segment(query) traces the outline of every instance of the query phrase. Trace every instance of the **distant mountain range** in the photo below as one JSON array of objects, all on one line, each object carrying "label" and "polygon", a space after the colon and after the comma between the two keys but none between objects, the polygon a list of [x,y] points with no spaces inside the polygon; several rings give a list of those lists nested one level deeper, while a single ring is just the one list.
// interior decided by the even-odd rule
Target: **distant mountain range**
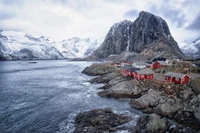
[{"label": "distant mountain range", "polygon": [[141,56],[143,60],[152,60],[155,58],[184,58],[184,55],[180,49],[177,43],[172,36],[165,20],[158,16],[156,16],[148,12],[144,11],[142,11],[141,13],[140,11],[138,18],[133,22],[125,20],[115,24],[111,27],[105,38],[105,39],[98,49],[94,51],[93,56],[97,58],[98,59],[106,59],[113,60],[115,59],[120,60],[126,60],[124,59],[133,60],[141,60]]},{"label": "distant mountain range", "polygon": [[187,56],[196,58],[200,58],[200,38],[196,39],[195,41],[191,42],[185,42],[187,41],[183,42],[182,41],[181,48],[182,52]]},{"label": "distant mountain range", "polygon": [[83,39],[76,37],[71,38],[60,42],[57,42],[52,39],[51,38],[42,36],[37,38],[38,37],[33,37],[32,35],[23,33],[21,32],[9,31],[2,31],[0,34],[0,60],[21,60],[28,59],[26,60],[35,59],[54,59],[75,58],[80,58],[88,56],[92,54],[92,53],[99,45],[98,41],[94,39],[87,38]]},{"label": "distant mountain range", "polygon": [[181,50],[177,43],[174,39],[171,34],[168,26],[165,20],[160,17],[145,11],[139,13],[138,18],[133,22],[126,20],[120,22],[115,24],[111,27],[104,40],[102,44],[99,47],[99,42],[95,39],[87,38],[83,39],[76,37],[71,38],[58,42],[48,37],[40,36],[42,37],[34,37],[31,35],[20,32],[10,31],[6,31],[0,32],[0,60],[11,60],[50,59],[78,58],[89,60],[104,60],[121,61],[125,60],[129,61],[142,60],[147,60],[151,61],[157,58],[166,58],[170,59],[175,58],[180,58],[184,59],[187,56],[198,58],[200,57],[200,38],[190,43],[184,42],[184,44],[181,44]]}]

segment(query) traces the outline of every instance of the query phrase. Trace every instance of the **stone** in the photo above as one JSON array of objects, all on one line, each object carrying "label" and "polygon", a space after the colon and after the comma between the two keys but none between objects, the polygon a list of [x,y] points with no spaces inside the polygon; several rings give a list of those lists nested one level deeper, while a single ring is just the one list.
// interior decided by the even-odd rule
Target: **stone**
[{"label": "stone", "polygon": [[111,109],[107,108],[105,109],[97,109],[80,113],[75,117],[75,129],[74,133],[103,133],[111,131],[109,130],[116,131],[118,130],[118,126],[126,123],[132,120],[132,118],[128,116],[113,113]]}]

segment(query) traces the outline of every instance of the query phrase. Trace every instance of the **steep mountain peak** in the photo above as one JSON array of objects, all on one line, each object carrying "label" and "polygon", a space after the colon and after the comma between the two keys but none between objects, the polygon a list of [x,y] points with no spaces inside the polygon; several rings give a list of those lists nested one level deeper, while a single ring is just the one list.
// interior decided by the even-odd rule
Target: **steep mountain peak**
[{"label": "steep mountain peak", "polygon": [[[171,53],[166,55],[174,54],[173,58],[174,57],[181,58],[184,56],[177,44],[171,35],[170,31],[167,24],[165,20],[162,19],[162,18],[145,11],[141,11],[143,12],[140,12],[138,18],[133,22],[126,20],[120,22],[113,25],[109,31],[105,39],[100,47],[95,51],[93,55],[101,59],[107,58],[110,55],[118,55],[125,51],[138,53],[142,53],[143,51],[148,49],[151,47],[156,47],[154,46],[158,44],[159,41],[159,48],[154,48],[154,53],[155,52],[164,49],[171,49],[169,50],[163,50],[165,51],[162,55],[162,56],[166,56],[165,52],[171,51]],[[153,56],[152,53],[151,56]]]}]

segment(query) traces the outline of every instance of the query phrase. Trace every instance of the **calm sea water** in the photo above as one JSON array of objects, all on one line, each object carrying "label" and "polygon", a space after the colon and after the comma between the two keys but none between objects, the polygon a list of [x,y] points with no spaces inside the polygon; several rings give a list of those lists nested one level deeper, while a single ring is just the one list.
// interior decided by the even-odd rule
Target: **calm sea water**
[{"label": "calm sea water", "polygon": [[135,118],[139,115],[139,112],[131,108],[128,104],[127,100],[118,100],[112,99],[102,98],[97,95],[98,90],[97,88],[103,85],[91,84],[86,81],[92,78],[81,73],[81,71],[87,66],[91,65],[93,62],[74,62],[62,60],[60,61],[37,61],[37,63],[32,63],[29,61],[4,61],[0,62],[0,133],[49,133],[53,132],[58,133],[68,133],[73,132],[74,126],[74,118],[77,113],[93,109],[100,108],[112,108],[115,112],[129,115]]}]

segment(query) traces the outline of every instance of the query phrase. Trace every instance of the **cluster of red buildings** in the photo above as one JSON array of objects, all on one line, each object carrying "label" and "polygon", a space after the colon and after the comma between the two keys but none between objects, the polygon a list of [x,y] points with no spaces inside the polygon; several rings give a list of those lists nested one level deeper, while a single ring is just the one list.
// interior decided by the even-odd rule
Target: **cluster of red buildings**
[{"label": "cluster of red buildings", "polygon": [[165,75],[165,80],[169,82],[174,82],[180,84],[185,84],[189,83],[190,79],[190,78],[187,74],[175,73],[171,72],[167,72]]},{"label": "cluster of red buildings", "polygon": [[[134,64],[133,66],[129,64],[131,63],[123,64],[121,71],[121,73],[123,76],[132,77],[139,80],[150,79],[154,79],[154,71],[153,73],[152,69],[155,69],[168,66],[168,64],[166,62],[162,61],[156,61],[151,64],[152,65],[147,64],[146,67],[146,68],[141,67],[144,66],[144,63],[135,63]],[[165,79],[164,81],[168,82],[172,82],[180,84],[185,84],[189,83],[190,79],[190,77],[186,74],[175,73],[171,72],[167,72],[165,75]],[[136,66],[139,65],[140,64],[140,66]]]},{"label": "cluster of red buildings", "polygon": [[147,79],[153,79],[154,77],[154,73],[151,69],[145,68],[147,69],[143,69],[135,68],[130,66],[126,66],[122,68],[121,73],[123,76],[126,76],[135,78],[140,80]]}]

